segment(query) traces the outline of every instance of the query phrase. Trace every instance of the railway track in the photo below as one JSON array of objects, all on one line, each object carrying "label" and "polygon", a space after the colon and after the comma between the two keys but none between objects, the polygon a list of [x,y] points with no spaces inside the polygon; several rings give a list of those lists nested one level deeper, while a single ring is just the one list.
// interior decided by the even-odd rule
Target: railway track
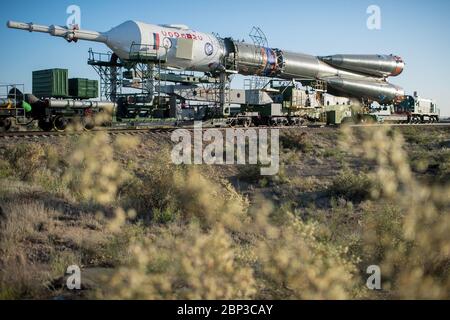
[{"label": "railway track", "polygon": [[[191,127],[162,128],[128,129],[97,130],[87,131],[48,132],[40,131],[23,131],[0,133],[0,140],[15,140],[22,139],[20,140],[37,139],[44,139],[79,136],[82,135],[93,135],[99,132],[105,132],[109,135],[113,136],[120,135],[158,135],[163,134],[167,135],[178,129],[183,129],[191,131],[199,130],[191,126]],[[312,126],[290,127],[252,127],[252,129],[276,129],[285,130],[308,129],[329,129],[329,127],[314,125]],[[215,129],[223,131],[228,128],[203,127],[201,130]],[[238,129],[246,129],[244,128],[235,128]]]},{"label": "railway track", "polygon": [[159,129],[145,129],[107,130],[80,131],[55,132],[33,131],[24,131],[1,133],[0,136],[0,140],[15,140],[42,139],[46,139],[66,137],[73,137],[83,135],[94,135],[100,132],[105,132],[111,136],[120,135],[141,135],[153,133],[154,134],[167,134],[172,132],[176,129],[172,128],[163,128]]},{"label": "railway track", "polygon": [[391,124],[387,123],[379,124],[359,124],[351,125],[351,127],[450,127],[450,122],[441,122],[439,123],[432,123],[412,124]]},{"label": "railway track", "polygon": [[[23,131],[0,133],[0,141],[34,140],[38,140],[67,137],[73,137],[83,135],[93,135],[99,132],[106,132],[109,136],[126,135],[134,136],[145,135],[168,135],[178,129],[183,129],[191,131],[197,130],[192,126],[191,127],[163,128],[122,129],[102,129],[90,131],[78,131],[56,132],[32,131]],[[435,123],[433,124],[365,124],[351,125],[351,127],[359,128],[366,127],[409,127],[413,126],[418,127],[450,127],[450,123]],[[339,128],[335,126],[313,125],[308,126],[288,127],[251,127],[256,130],[263,129],[277,129],[285,131],[290,130],[335,130]],[[203,127],[202,130],[213,129],[221,130],[222,131],[229,128],[225,128]],[[235,128],[238,129],[246,129],[244,128]]]}]

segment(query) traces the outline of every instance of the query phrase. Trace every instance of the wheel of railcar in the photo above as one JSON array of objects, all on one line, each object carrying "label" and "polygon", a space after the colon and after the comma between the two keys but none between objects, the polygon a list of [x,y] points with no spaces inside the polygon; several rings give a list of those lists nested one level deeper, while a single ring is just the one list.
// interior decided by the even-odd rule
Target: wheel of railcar
[{"label": "wheel of railcar", "polygon": [[43,131],[47,132],[52,131],[52,130],[54,127],[52,121],[44,120],[39,120],[38,123],[39,128]]},{"label": "wheel of railcar", "polygon": [[53,121],[53,125],[55,130],[60,131],[65,131],[68,125],[68,120],[63,116],[57,116]]},{"label": "wheel of railcar", "polygon": [[247,128],[251,126],[251,121],[252,123],[251,119],[244,119],[243,121],[243,125],[246,129]]},{"label": "wheel of railcar", "polygon": [[300,121],[299,118],[291,118],[289,122],[289,126],[298,126],[300,125]]},{"label": "wheel of railcar", "polygon": [[84,129],[87,131],[90,131],[94,129],[95,127],[95,121],[93,117],[89,116],[90,117],[84,117],[82,122],[83,122]]},{"label": "wheel of railcar", "polygon": [[272,119],[271,122],[271,126],[274,127],[278,126],[278,122],[277,119]]},{"label": "wheel of railcar", "polygon": [[11,128],[12,124],[12,122],[10,118],[3,118],[5,119],[0,119],[0,132],[6,132]]}]

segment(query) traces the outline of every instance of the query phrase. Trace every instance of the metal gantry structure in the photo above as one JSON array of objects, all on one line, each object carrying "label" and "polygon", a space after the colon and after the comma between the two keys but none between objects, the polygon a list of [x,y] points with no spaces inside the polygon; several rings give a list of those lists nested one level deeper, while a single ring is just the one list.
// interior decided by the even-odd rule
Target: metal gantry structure
[{"label": "metal gantry structure", "polygon": [[100,80],[100,98],[103,102],[103,100],[115,102],[117,98],[117,95],[122,93],[123,75],[123,71],[124,65],[120,61],[116,55],[110,52],[106,53],[95,52],[91,49],[89,49],[89,53],[88,64],[92,66],[99,76]]},{"label": "metal gantry structure", "polygon": [[[266,36],[260,27],[254,26],[249,34],[249,36],[253,43],[255,47],[255,58],[260,59],[259,63],[261,64],[263,63],[262,59],[261,50],[264,50],[269,47],[268,41]],[[254,90],[260,90],[268,83],[269,79],[261,76],[256,75],[249,78],[249,81],[246,82],[247,89]]]},{"label": "metal gantry structure", "polygon": [[[0,85],[0,104],[4,105],[5,109],[4,107],[1,111],[16,119],[17,124],[26,124],[30,121],[26,118],[26,113],[24,109],[19,104],[24,98],[24,92],[25,92],[23,84],[6,84],[4,85]],[[8,124],[11,125],[11,123]]]},{"label": "metal gantry structure", "polygon": [[165,54],[161,55],[155,47],[154,45],[132,43],[130,49],[129,60],[127,62],[141,83],[140,84],[142,94],[150,96],[157,99],[156,101],[157,105],[161,105],[163,96],[162,97],[161,87],[164,81],[164,77],[161,75],[165,72],[164,65],[167,61],[167,49]]},{"label": "metal gantry structure", "polygon": [[230,79],[232,75],[225,72],[209,76],[205,74],[201,76],[192,71],[170,71],[165,68],[167,54],[161,54],[151,45],[132,43],[128,60],[125,63],[110,53],[100,53],[89,50],[88,64],[92,66],[100,77],[100,93],[101,99],[116,102],[119,97],[127,94],[125,89],[131,89],[143,96],[148,97],[148,101],[156,108],[160,107],[167,99],[172,109],[177,109],[176,99],[180,99],[182,105],[187,101],[196,101],[207,104],[213,107],[215,113],[220,109],[218,116],[230,116]]}]

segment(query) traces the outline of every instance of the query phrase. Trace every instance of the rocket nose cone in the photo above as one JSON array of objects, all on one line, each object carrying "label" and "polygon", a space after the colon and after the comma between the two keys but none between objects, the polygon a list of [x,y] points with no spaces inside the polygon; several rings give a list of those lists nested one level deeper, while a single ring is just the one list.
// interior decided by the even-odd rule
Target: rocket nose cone
[{"label": "rocket nose cone", "polygon": [[[135,52],[139,48],[143,45],[147,44],[145,39],[145,28],[144,24],[133,20],[129,20],[113,28],[104,34],[107,39],[107,45],[112,49],[114,53],[122,59],[127,60],[131,51]],[[151,32],[148,32],[149,37]]]},{"label": "rocket nose cone", "polygon": [[405,67],[405,63],[403,59],[402,58],[398,56],[395,56],[393,57],[396,64],[395,67],[394,71],[392,72],[392,76],[396,76],[400,75],[403,71]]},{"label": "rocket nose cone", "polygon": [[405,63],[403,62],[399,63],[397,63],[397,64],[393,72],[392,71],[392,76],[396,76],[400,75],[403,71],[405,66]]}]

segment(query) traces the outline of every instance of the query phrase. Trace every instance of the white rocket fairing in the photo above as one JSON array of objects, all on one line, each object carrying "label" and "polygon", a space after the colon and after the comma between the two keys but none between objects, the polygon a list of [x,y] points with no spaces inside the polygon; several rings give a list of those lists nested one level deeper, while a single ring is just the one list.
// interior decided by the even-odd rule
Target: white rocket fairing
[{"label": "white rocket fairing", "polygon": [[321,80],[327,83],[330,91],[344,96],[353,97],[385,103],[389,103],[404,95],[404,90],[385,81],[387,77],[400,75],[405,65],[400,57],[389,55],[340,55],[321,57],[256,46],[251,44],[237,42],[230,38],[221,39],[212,34],[199,32],[182,25],[156,25],[133,21],[128,21],[104,33],[92,31],[72,29],[53,25],[49,27],[27,23],[8,21],[7,26],[12,28],[45,33],[64,38],[70,42],[81,40],[100,42],[106,44],[122,61],[129,61],[137,57],[152,57],[164,61],[166,67],[194,71],[207,72],[231,70],[244,75],[257,75],[292,80]]}]

